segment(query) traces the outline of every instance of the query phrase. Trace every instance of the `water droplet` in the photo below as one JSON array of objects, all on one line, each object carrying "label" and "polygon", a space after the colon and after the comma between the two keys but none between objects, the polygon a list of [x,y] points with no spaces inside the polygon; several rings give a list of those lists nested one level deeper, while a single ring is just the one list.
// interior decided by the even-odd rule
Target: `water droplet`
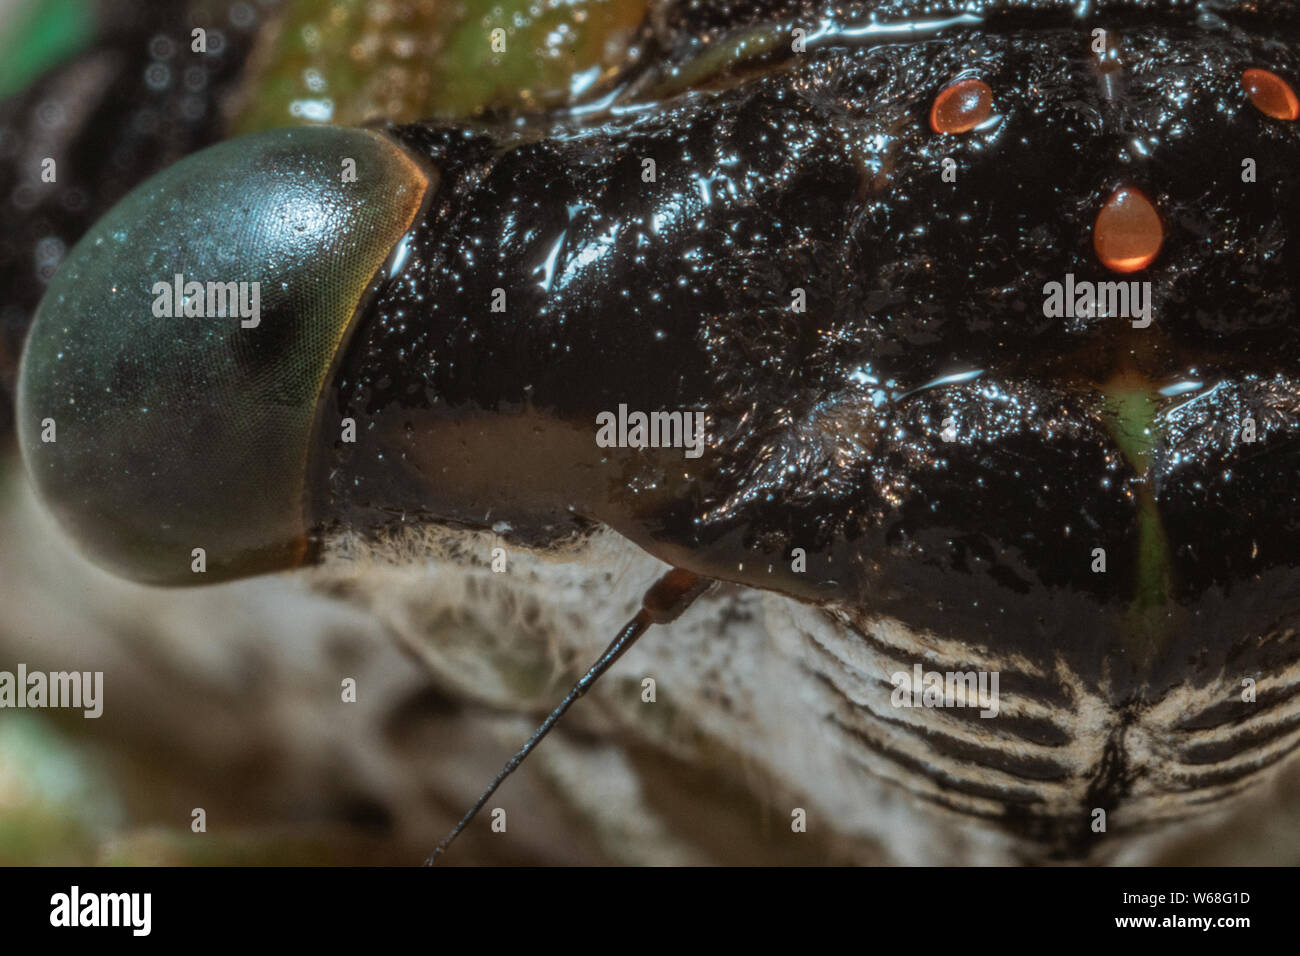
[{"label": "water droplet", "polygon": [[1115,190],[1107,200],[1098,214],[1094,227],[1093,238],[1094,249],[1102,263],[1114,272],[1128,273],[1138,271],[1148,266],[1157,256],[1163,243],[1164,233],[1160,217],[1151,201],[1138,189],[1126,186]]},{"label": "water droplet", "polygon": [[1291,86],[1283,79],[1270,71],[1252,68],[1244,71],[1242,75],[1242,83],[1253,105],[1266,115],[1279,120],[1294,121],[1300,117],[1300,101]]},{"label": "water droplet", "polygon": [[965,79],[952,84],[940,91],[934,99],[930,113],[930,123],[933,130],[938,133],[956,134],[966,132],[982,124],[992,115],[993,101],[991,88],[980,79]]}]

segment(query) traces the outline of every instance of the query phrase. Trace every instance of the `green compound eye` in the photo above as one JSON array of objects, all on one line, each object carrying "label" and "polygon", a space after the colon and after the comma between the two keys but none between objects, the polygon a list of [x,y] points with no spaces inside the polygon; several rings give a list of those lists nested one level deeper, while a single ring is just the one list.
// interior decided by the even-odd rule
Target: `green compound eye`
[{"label": "green compound eye", "polygon": [[33,322],[20,370],[18,392],[19,437],[27,469],[45,503],[92,557],[118,574],[157,584],[193,583],[193,549],[203,548],[208,581],[294,566],[307,550],[306,477],[320,400],[362,305],[435,184],[435,178],[381,133],[333,128],[305,128],[258,133],[216,145],[176,164],[135,189],[84,236],[55,275]]}]

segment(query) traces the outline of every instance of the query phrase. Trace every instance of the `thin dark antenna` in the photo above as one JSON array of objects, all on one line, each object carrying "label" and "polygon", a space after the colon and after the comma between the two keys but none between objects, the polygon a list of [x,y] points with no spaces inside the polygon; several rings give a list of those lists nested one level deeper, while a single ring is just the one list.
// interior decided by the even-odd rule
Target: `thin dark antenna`
[{"label": "thin dark antenna", "polygon": [[601,656],[577,682],[566,696],[552,711],[527,741],[510,759],[470,809],[424,861],[425,866],[433,865],[453,841],[474,818],[498,788],[544,738],[571,706],[654,624],[666,624],[676,619],[702,593],[711,585],[712,581],[682,569],[673,569],[656,582],[643,597],[642,608],[619,632]]}]

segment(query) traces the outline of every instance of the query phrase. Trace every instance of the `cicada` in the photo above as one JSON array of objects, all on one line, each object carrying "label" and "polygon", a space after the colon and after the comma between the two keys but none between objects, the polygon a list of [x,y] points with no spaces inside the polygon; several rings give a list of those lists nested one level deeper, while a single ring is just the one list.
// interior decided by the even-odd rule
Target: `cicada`
[{"label": "cicada", "polygon": [[[1190,820],[1220,819],[1259,800],[1300,746],[1300,505],[1292,491],[1300,424],[1296,379],[1300,29],[1295,3],[768,2],[740,4],[596,3],[489,13],[453,35],[471,51],[479,105],[446,102],[416,81],[397,85],[426,115],[349,115],[332,96],[342,84],[284,41],[256,48],[235,72],[264,78],[276,54],[303,74],[285,113],[308,124],[230,137],[157,171],[98,218],[50,277],[21,353],[15,417],[25,468],[42,501],[84,553],[113,572],[155,585],[192,585],[293,570],[384,618],[450,687],[499,702],[511,662],[492,640],[448,654],[420,591],[454,565],[501,601],[518,574],[534,596],[609,627],[662,571],[678,569],[695,604],[616,669],[601,696],[619,737],[708,766],[754,767],[796,842],[812,831],[850,858],[872,843],[884,860],[1135,859]],[[337,14],[305,3],[277,21],[312,50]],[[229,131],[282,116],[245,89]],[[482,79],[523,61],[534,71],[501,86]],[[564,642],[565,618],[538,610],[549,640]],[[599,599],[572,585],[607,566]],[[559,83],[545,49],[570,51]]]}]

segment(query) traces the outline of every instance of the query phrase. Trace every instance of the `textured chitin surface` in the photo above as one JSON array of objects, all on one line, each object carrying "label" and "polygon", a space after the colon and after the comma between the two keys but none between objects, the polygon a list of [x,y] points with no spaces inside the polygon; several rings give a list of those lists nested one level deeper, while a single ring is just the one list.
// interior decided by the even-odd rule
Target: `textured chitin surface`
[{"label": "textured chitin surface", "polygon": [[[0,437],[12,430],[11,399],[21,343],[39,302],[60,262],[84,232],[141,180],[222,137],[221,105],[238,83],[254,36],[278,5],[277,1],[255,4],[231,0],[193,0],[164,4],[145,4],[130,0],[97,0],[85,7],[83,28],[94,44],[57,64],[26,89],[0,102],[0,181],[6,185],[0,204],[6,226],[0,239],[0,397]],[[206,53],[191,54],[191,29],[205,29]],[[42,180],[46,160],[55,161],[56,181]]]},{"label": "textured chitin surface", "polygon": [[[1122,808],[1132,793],[1175,798],[1124,819],[1173,814],[1236,792],[1296,748],[1300,511],[1293,489],[1299,443],[1297,127],[1254,106],[1242,74],[1255,67],[1300,84],[1295,5],[1102,5],[1077,16],[1068,4],[873,6],[827,11],[801,4],[669,6],[619,97],[528,133],[416,125],[394,133],[441,168],[443,187],[403,274],[386,293],[339,381],[338,408],[374,423],[360,443],[340,449],[333,503],[359,525],[430,510],[425,489],[472,446],[458,443],[481,412],[520,412],[521,434],[589,437],[600,410],[701,408],[707,414],[709,448],[697,462],[673,453],[592,457],[580,477],[510,513],[510,533],[535,543],[603,520],[659,556],[715,576],[820,602],[853,640],[810,660],[860,723],[855,744],[940,801],[1056,838],[1086,831],[1086,807]],[[1002,671],[1003,719],[981,721],[970,711],[898,711],[885,704],[889,668],[915,662]],[[1150,281],[1150,325],[1120,314],[1046,316],[1044,286],[1073,282]],[[962,133],[938,133],[930,120],[936,95],[967,78],[988,84],[992,115]],[[556,443],[513,441],[501,462],[543,475]],[[1128,213],[1100,216],[1121,189],[1150,204],[1158,218]],[[709,59],[721,48],[758,51],[725,70]],[[854,672],[851,647],[881,655],[878,666]],[[454,518],[489,524],[501,513],[464,507]],[[806,26],[807,51],[790,53],[790,29]],[[807,550],[807,571],[790,571],[792,548]],[[1241,702],[1243,679],[1257,680],[1258,702]],[[507,310],[491,312],[494,289],[505,290]]]}]

